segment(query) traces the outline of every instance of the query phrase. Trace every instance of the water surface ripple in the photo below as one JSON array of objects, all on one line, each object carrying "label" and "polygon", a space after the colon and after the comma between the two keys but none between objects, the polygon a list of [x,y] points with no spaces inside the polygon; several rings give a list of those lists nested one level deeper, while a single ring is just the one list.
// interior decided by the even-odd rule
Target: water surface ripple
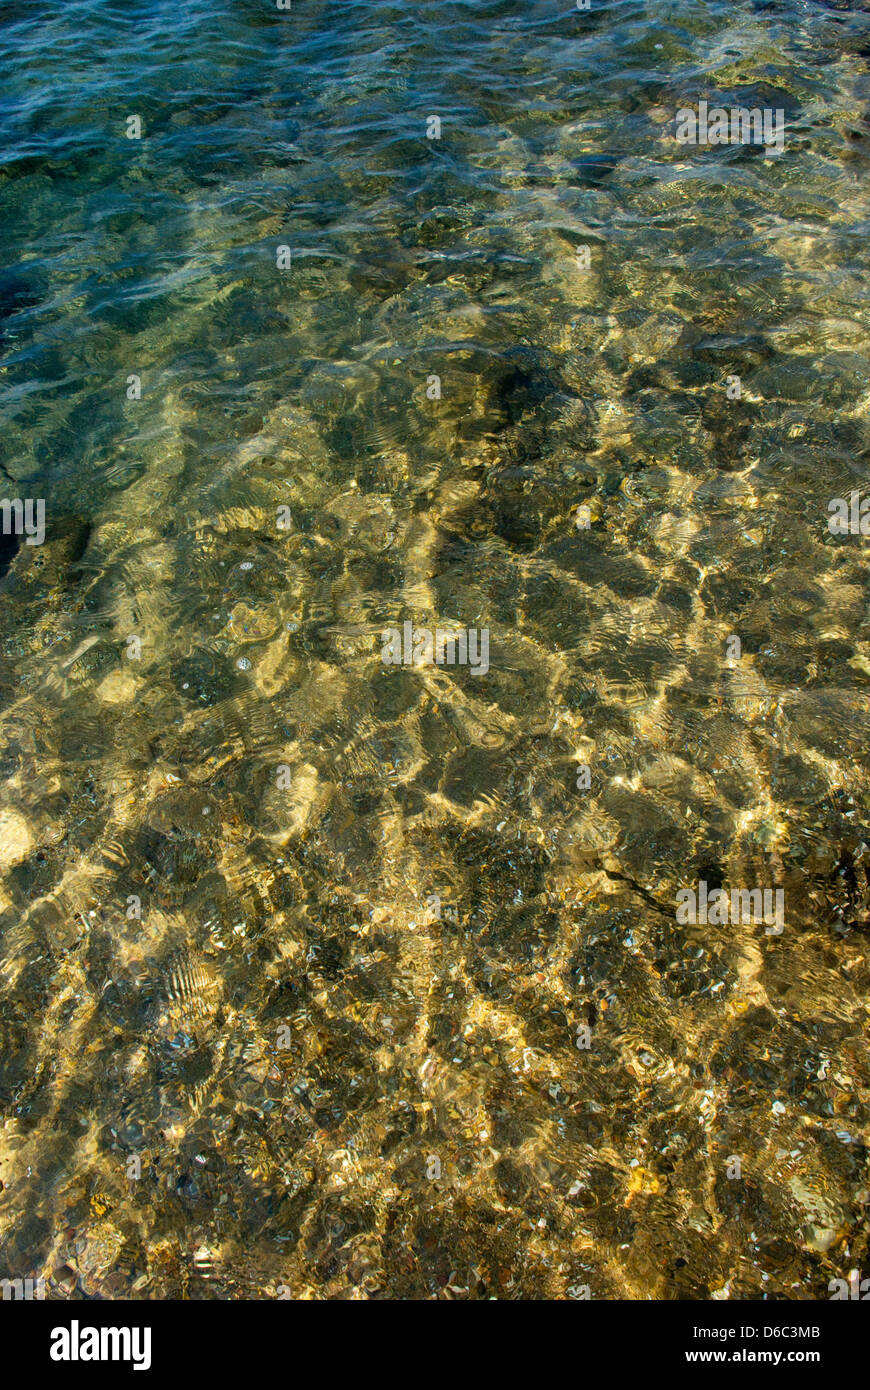
[{"label": "water surface ripple", "polygon": [[[596,0],[583,12],[563,0],[300,0],[285,12],[265,0],[73,0],[50,6],[0,6],[0,430],[5,496],[46,499],[45,544],[2,543],[0,594],[0,1276],[46,1276],[54,1297],[329,1298],[827,1298],[828,1281],[867,1264],[870,637],[866,537],[829,533],[827,503],[868,485],[868,135],[870,13],[843,0]],[[784,111],[785,152],[678,144],[674,115],[699,101]],[[491,670],[383,665],[380,631],[404,623],[489,630]],[[756,923],[678,925],[675,894],[698,883],[784,890],[783,934]]]}]

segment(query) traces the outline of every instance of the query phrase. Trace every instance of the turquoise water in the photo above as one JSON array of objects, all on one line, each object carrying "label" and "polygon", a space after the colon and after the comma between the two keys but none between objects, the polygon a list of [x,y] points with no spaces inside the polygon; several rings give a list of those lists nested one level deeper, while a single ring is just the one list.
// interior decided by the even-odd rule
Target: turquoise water
[{"label": "turquoise water", "polygon": [[[829,504],[868,483],[868,11],[806,3],[401,3],[83,3],[0,6],[0,417],[6,497],[45,501],[45,543],[0,536],[0,1276],[47,1277],[53,1297],[549,1298],[827,1298],[829,1281],[867,1263],[868,990],[868,539],[829,531]],[[784,147],[683,145],[675,137],[677,112],[702,102],[783,112]],[[489,633],[489,667],[384,665],[381,633],[405,625]],[[675,894],[704,882],[713,890],[782,889],[784,931],[747,921],[677,923]]]}]

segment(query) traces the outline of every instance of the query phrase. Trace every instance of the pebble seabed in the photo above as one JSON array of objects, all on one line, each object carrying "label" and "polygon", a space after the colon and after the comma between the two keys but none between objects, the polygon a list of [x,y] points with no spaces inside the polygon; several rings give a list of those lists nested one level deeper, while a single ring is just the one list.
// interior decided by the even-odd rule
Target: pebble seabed
[{"label": "pebble seabed", "polygon": [[[0,599],[0,1277],[46,1277],[52,1297],[387,1299],[826,1299],[830,1280],[870,1266],[867,1248],[870,538],[828,531],[828,503],[868,484],[869,13],[858,5],[797,3],[446,4],[210,4],[108,6],[88,2],[41,12],[5,5],[0,51],[7,73],[0,193],[0,415],[7,496],[46,499],[44,544],[6,544]],[[785,151],[678,144],[673,117],[698,101],[784,110]],[[383,628],[488,629],[490,670],[382,663]],[[784,891],[784,922],[677,923],[676,893],[699,884]]]}]

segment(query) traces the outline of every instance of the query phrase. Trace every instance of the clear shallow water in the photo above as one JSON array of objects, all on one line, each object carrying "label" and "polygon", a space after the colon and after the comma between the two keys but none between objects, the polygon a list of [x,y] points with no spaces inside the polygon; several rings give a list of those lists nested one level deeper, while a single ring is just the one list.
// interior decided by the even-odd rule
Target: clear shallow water
[{"label": "clear shallow water", "polygon": [[[47,499],[46,543],[9,551],[0,597],[0,870],[0,1274],[48,1277],[54,1296],[387,1297],[826,1298],[829,1279],[867,1265],[867,750],[870,737],[867,539],[829,535],[826,505],[867,482],[868,13],[812,3],[594,5],[296,3],[289,14],[250,4],[68,4],[35,17],[26,4],[2,6],[0,404],[6,494]],[[672,117],[700,99],[786,111],[786,153],[677,145]],[[380,630],[406,622],[488,628],[491,671],[383,667]],[[676,925],[675,893],[697,883],[784,888],[786,927]],[[141,115],[143,139],[124,137],[129,114]]]}]

